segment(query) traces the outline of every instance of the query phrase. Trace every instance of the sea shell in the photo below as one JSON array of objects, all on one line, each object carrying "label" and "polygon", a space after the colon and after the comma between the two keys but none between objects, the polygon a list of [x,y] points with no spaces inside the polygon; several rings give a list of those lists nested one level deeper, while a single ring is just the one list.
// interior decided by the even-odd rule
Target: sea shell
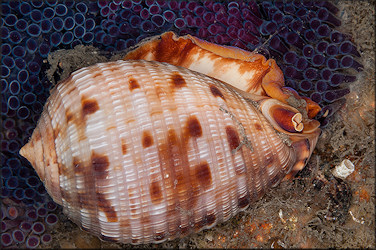
[{"label": "sea shell", "polygon": [[63,206],[65,214],[84,229],[103,239],[128,243],[137,244],[169,240],[208,228],[227,220],[255,200],[259,199],[269,188],[275,186],[287,175],[292,175],[304,167],[316,144],[320,131],[317,122],[302,116],[298,110],[273,98],[253,95],[231,88],[224,82],[185,68],[164,63],[141,60],[122,60],[114,62],[101,63],[73,72],[70,77],[59,84],[53,89],[31,138],[20,152],[34,167],[54,201]]}]

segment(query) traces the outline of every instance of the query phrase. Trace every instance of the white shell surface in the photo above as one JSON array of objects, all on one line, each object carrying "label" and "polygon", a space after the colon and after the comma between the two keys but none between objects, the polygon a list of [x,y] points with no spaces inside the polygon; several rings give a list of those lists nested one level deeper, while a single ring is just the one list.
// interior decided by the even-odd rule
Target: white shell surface
[{"label": "white shell surface", "polygon": [[83,228],[104,239],[135,244],[164,241],[189,234],[225,221],[263,195],[268,188],[277,184],[299,160],[304,163],[312,151],[318,135],[303,144],[309,152],[305,158],[298,157],[297,147],[286,145],[276,131],[259,111],[236,92],[226,87],[222,82],[187,69],[163,63],[131,60],[102,63],[76,71],[53,90],[30,142],[20,151],[32,163],[54,200],[64,207],[64,213]]}]

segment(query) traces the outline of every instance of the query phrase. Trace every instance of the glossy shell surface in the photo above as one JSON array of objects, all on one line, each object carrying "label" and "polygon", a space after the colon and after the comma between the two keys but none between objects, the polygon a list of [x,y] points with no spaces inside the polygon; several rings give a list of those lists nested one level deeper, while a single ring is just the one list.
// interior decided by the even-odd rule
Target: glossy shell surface
[{"label": "glossy shell surface", "polygon": [[53,89],[30,141],[19,152],[31,162],[53,199],[63,206],[65,214],[84,229],[103,239],[135,244],[158,242],[184,236],[213,226],[228,219],[257,199],[294,169],[302,169],[315,146],[320,130],[316,128],[310,131],[292,132],[276,126],[262,109],[274,109],[274,113],[290,114],[295,109],[272,99],[249,100],[220,81],[194,71],[164,63],[134,60],[97,64],[77,71]]}]

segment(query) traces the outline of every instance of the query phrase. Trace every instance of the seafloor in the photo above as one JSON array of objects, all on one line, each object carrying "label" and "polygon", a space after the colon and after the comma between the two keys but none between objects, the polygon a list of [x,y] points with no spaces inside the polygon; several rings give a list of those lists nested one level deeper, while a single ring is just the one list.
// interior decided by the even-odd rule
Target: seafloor
[{"label": "seafloor", "polygon": [[[346,103],[323,131],[316,148],[306,168],[291,182],[284,182],[272,190],[262,199],[229,221],[213,228],[188,237],[156,245],[151,244],[134,246],[101,241],[81,230],[61,213],[59,224],[52,229],[53,242],[48,245],[41,245],[42,248],[137,248],[375,248],[375,133],[375,1],[337,1],[336,3],[340,10],[339,16],[342,21],[341,32],[352,34],[352,40],[356,45],[361,54],[361,61],[365,70],[359,73],[357,81],[351,84],[351,92],[346,98]],[[56,52],[49,56],[52,72],[57,68],[57,62],[65,62],[60,66],[66,74],[74,69],[108,59],[92,52],[93,48],[80,48],[73,51]],[[348,159],[354,163],[355,171],[343,181],[332,176],[331,169],[344,159]]]}]

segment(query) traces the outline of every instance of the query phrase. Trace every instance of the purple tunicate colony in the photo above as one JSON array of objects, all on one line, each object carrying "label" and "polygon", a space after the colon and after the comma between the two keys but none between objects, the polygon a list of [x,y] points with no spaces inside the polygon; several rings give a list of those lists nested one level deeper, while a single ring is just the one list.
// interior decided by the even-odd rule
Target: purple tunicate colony
[{"label": "purple tunicate colony", "polygon": [[349,93],[349,83],[356,80],[355,74],[363,69],[360,59],[360,55],[350,36],[337,30],[342,23],[338,16],[338,8],[329,1],[192,1],[142,0],[126,1],[121,0],[77,1],[66,0],[28,1],[1,1],[2,16],[0,25],[1,51],[1,115],[2,119],[1,140],[1,193],[2,203],[2,226],[1,245],[6,246],[14,246],[24,244],[29,247],[34,247],[51,242],[51,235],[45,232],[57,222],[57,217],[49,207],[52,202],[35,172],[26,161],[18,155],[19,148],[26,143],[31,135],[48,96],[51,84],[46,77],[45,70],[47,66],[45,62],[49,53],[61,49],[69,49],[81,44],[94,46],[109,53],[127,49],[145,38],[171,30],[180,35],[190,34],[217,44],[236,46],[248,50],[256,50],[269,58],[274,58],[283,71],[286,85],[295,89],[302,95],[309,97],[321,105],[322,110],[317,117],[323,128],[327,125],[331,116],[343,105],[345,95]]}]

